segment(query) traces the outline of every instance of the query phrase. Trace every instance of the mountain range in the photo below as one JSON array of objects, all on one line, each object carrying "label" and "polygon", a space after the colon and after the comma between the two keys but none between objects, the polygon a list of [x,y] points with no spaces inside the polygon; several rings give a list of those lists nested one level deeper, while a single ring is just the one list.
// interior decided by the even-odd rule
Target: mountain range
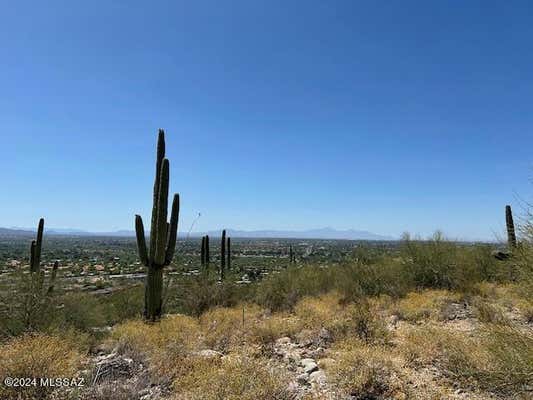
[{"label": "mountain range", "polygon": [[[327,227],[325,228],[302,230],[257,230],[251,231],[227,229],[227,235],[236,238],[271,238],[318,239],[370,240],[395,240],[396,238],[389,236],[376,234],[371,232],[350,229],[348,230],[337,230],[333,228]],[[136,232],[128,230],[121,230],[110,232],[93,232],[77,229],[53,228],[45,229],[45,233],[49,235],[82,236],[100,236],[123,237],[134,237]],[[34,235],[36,229],[20,228],[0,228],[0,236],[27,236]],[[198,237],[207,234],[211,236],[216,237],[220,235],[221,231],[198,232],[192,232],[188,234],[184,232],[179,232],[179,238],[189,237]]]}]

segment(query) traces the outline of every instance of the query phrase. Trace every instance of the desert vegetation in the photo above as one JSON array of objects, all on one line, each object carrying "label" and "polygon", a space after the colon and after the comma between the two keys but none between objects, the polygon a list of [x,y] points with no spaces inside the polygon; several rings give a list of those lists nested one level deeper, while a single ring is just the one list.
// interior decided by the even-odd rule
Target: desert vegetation
[{"label": "desert vegetation", "polygon": [[[0,277],[0,378],[30,378],[21,385],[0,385],[1,399],[124,399],[227,400],[397,399],[528,399],[533,393],[533,233],[530,214],[516,228],[510,206],[505,207],[508,241],[505,250],[490,244],[453,242],[439,232],[424,240],[405,234],[400,242],[374,245],[352,242],[314,244],[324,255],[313,259],[311,251],[298,251],[299,247],[313,247],[293,240],[269,248],[268,267],[254,268],[243,263],[255,245],[259,249],[265,241],[253,244],[229,238],[224,229],[214,252],[208,235],[181,246],[177,236],[180,196],[174,195],[168,222],[169,161],[165,157],[165,132],[159,131],[150,236],[146,241],[142,217],[135,216],[136,243],[119,239],[110,247],[88,241],[96,248],[119,249],[120,255],[105,255],[122,271],[121,258],[127,260],[128,270],[113,286],[104,277],[85,292],[72,285],[70,280],[98,275],[53,258],[64,258],[69,252],[45,253],[44,220],[39,221],[36,240],[32,240],[26,257],[17,257],[18,245],[4,245],[1,250],[10,266]],[[67,378],[83,384],[77,385],[32,383],[39,378]],[[179,253],[191,245],[187,260]],[[124,276],[141,274],[139,282]],[[83,249],[83,240],[79,238],[75,248]],[[74,257],[83,262],[81,249]],[[140,263],[132,261],[136,249]]]}]

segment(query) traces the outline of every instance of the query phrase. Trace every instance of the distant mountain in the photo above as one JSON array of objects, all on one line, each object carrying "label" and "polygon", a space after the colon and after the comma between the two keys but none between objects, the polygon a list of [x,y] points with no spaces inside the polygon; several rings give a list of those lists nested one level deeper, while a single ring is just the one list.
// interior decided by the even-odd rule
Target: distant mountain
[{"label": "distant mountain", "polygon": [[[351,230],[338,230],[329,227],[325,228],[295,231],[286,230],[264,230],[248,231],[227,229],[227,234],[235,238],[252,238],[317,239],[372,240],[395,240],[396,238],[389,236],[376,234],[368,231]],[[45,233],[51,235],[92,236],[134,237],[136,232],[129,230],[122,230],[111,232],[92,232],[76,229],[55,228],[45,229]],[[0,228],[0,235],[21,236],[29,236],[35,234],[35,229],[13,228]],[[179,233],[179,238],[192,237],[198,237],[206,234],[215,237],[220,235],[221,230],[214,230],[207,232],[191,232],[189,235],[183,231]]]},{"label": "distant mountain", "polygon": [[[338,230],[329,227],[325,228],[295,231],[275,230],[268,230],[246,231],[227,229],[227,235],[238,238],[284,238],[307,239],[334,239],[357,240],[394,240],[396,239],[390,236],[380,235],[370,232],[350,229],[351,230]],[[211,231],[207,234],[216,236],[220,234],[220,231]]]}]

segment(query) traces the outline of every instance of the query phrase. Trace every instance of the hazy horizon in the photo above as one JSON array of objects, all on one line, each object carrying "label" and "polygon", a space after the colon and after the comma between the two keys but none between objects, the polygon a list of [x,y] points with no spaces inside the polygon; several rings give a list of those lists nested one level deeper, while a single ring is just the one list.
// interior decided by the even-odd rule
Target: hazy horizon
[{"label": "hazy horizon", "polygon": [[235,1],[229,7],[210,0],[191,3],[158,2],[148,8],[138,1],[125,4],[98,1],[82,4],[54,1],[43,4],[5,3],[0,14],[0,43],[4,57],[0,69],[0,135],[3,150],[0,165],[5,195],[0,196],[0,227],[33,227],[43,215],[48,226],[104,232],[133,229],[134,214],[141,214],[146,222],[150,219],[157,128],[165,128],[172,191],[181,195],[180,230],[188,231],[198,214],[202,213],[193,230],[206,231],[228,227],[241,230],[305,230],[331,226],[338,230],[355,229],[398,238],[405,231],[425,237],[440,229],[450,238],[493,240],[505,234],[504,206],[510,203],[519,219],[521,200],[532,198],[533,55],[526,51],[533,38],[530,3],[524,1],[467,3],[459,6],[409,1],[394,4],[308,1],[262,3]]}]

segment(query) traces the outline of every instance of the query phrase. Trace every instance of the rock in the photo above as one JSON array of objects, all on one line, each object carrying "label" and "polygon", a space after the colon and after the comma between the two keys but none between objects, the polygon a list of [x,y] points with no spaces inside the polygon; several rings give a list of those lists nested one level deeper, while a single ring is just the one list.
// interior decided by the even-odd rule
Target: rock
[{"label": "rock", "polygon": [[336,360],[331,358],[323,358],[318,361],[318,366],[321,368],[326,369],[331,366],[336,362]]},{"label": "rock", "polygon": [[282,346],[286,345],[291,344],[291,339],[288,337],[283,337],[278,339],[277,339],[275,343],[276,346]]},{"label": "rock", "polygon": [[330,332],[325,328],[322,328],[319,333],[319,340],[326,343],[331,342],[332,338],[332,336]]},{"label": "rock", "polygon": [[115,379],[119,377],[130,377],[133,373],[132,369],[134,363],[132,359],[119,356],[115,353],[110,353],[112,354],[97,357],[96,360],[94,381],[105,379]]},{"label": "rock", "polygon": [[319,370],[312,372],[309,376],[309,382],[313,384],[314,383],[322,386],[325,385],[326,381],[326,376],[324,372]]},{"label": "rock", "polygon": [[220,352],[213,350],[209,349],[205,349],[194,353],[194,355],[195,355],[201,358],[205,358],[209,359],[214,358],[219,358],[223,356],[224,355]]},{"label": "rock", "polygon": [[318,365],[316,363],[314,359],[307,358],[302,360],[300,362],[304,369],[304,372],[308,374],[309,374],[317,370],[318,369]]},{"label": "rock", "polygon": [[509,251],[505,250],[495,250],[491,252],[491,255],[498,260],[502,261],[505,260],[509,259],[511,257],[511,253]]},{"label": "rock", "polygon": [[307,384],[309,379],[309,375],[305,373],[303,373],[299,375],[298,374],[297,379],[296,377],[298,383],[303,384]]}]

